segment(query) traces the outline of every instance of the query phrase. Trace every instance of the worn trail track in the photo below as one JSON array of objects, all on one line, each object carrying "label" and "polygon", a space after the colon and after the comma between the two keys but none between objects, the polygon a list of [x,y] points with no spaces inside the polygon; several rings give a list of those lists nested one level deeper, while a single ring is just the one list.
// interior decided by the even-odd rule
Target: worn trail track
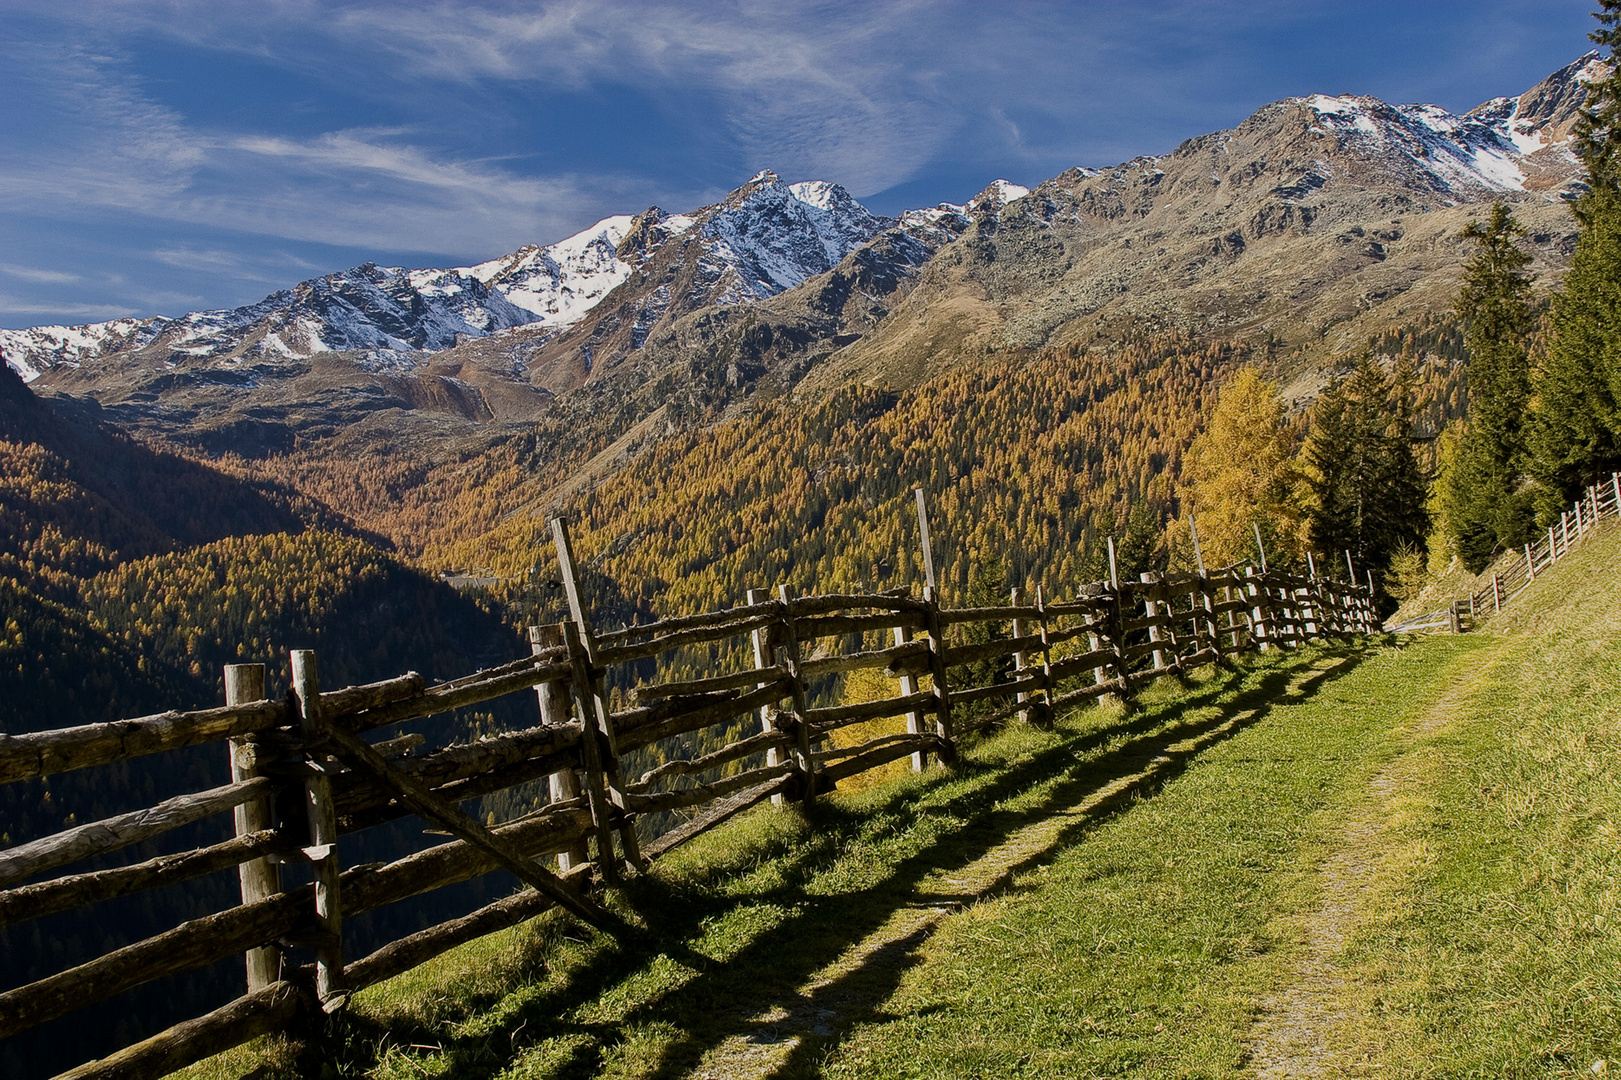
[{"label": "worn trail track", "polygon": [[1319,905],[1299,922],[1305,950],[1289,981],[1265,997],[1252,1033],[1250,1065],[1261,1080],[1379,1075],[1380,1068],[1369,1060],[1381,1037],[1367,1004],[1368,994],[1358,975],[1341,961],[1350,936],[1371,918],[1379,902],[1378,891],[1389,847],[1386,832],[1397,804],[1422,780],[1411,752],[1416,742],[1445,728],[1489,674],[1489,652],[1476,652],[1465,661],[1452,687],[1401,736],[1405,745],[1397,759],[1371,777],[1363,800],[1353,811],[1332,852],[1316,871]]}]

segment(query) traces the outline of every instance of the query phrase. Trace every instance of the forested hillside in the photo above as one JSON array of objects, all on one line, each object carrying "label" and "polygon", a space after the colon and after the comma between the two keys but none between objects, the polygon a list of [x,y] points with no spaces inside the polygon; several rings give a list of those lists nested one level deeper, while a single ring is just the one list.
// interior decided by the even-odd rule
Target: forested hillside
[{"label": "forested hillside", "polygon": [[[266,662],[272,674],[272,694],[283,692],[288,648],[315,647],[329,686],[366,681],[411,670],[450,676],[523,654],[527,647],[494,612],[413,568],[322,504],[277,485],[234,478],[201,464],[150,449],[104,425],[92,410],[38,400],[9,369],[0,371],[0,735],[222,703],[222,665],[240,661]],[[0,845],[7,845],[228,781],[227,761],[214,747],[197,747],[100,770],[87,770],[0,788]],[[93,930],[62,916],[0,931],[0,981],[14,986],[121,943],[234,902],[234,871],[133,903],[120,901],[99,908]],[[240,971],[222,969],[203,979],[114,1002],[90,1031],[74,1020],[75,1038],[52,1026],[8,1042],[7,1053],[39,1064],[80,1059],[85,1039],[96,1049],[111,1048],[236,993]],[[229,817],[178,830],[160,848],[145,842],[97,864],[116,864],[223,837]]]},{"label": "forested hillside", "polygon": [[[1287,369],[1290,359],[1247,344],[1168,333],[1140,336],[1118,351],[1066,347],[1033,357],[995,357],[904,391],[851,384],[819,402],[776,401],[729,420],[668,439],[635,463],[574,499],[531,503],[476,539],[458,541],[449,531],[423,545],[428,557],[508,574],[530,610],[545,603],[552,570],[544,518],[553,506],[575,520],[577,546],[601,585],[598,603],[624,618],[696,611],[741,601],[744,588],[781,585],[812,591],[913,585],[921,580],[911,489],[921,485],[929,495],[938,573],[949,596],[1039,582],[1054,590],[1107,576],[1105,537],[1116,538],[1122,574],[1191,559],[1191,550],[1172,551],[1165,527],[1183,512],[1178,493],[1183,457],[1206,423],[1225,379],[1245,364]],[[1417,391],[1416,428],[1429,439],[1461,405],[1462,369],[1447,320],[1428,320],[1413,328],[1394,328],[1369,346],[1388,368],[1399,361],[1411,369]]]}]

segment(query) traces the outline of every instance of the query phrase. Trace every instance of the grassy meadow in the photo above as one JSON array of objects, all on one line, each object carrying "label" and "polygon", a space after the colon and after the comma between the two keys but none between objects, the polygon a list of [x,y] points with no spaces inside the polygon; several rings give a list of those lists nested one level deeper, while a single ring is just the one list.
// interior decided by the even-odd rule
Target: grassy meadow
[{"label": "grassy meadow", "polygon": [[[1621,782],[1621,529],[1603,530],[1476,633],[1278,652],[1146,690],[1132,713],[1103,705],[1062,717],[1052,732],[1016,725],[968,750],[959,763],[832,797],[810,812],[763,807],[672,856],[615,899],[668,943],[658,956],[634,955],[555,914],[481,941],[360,996],[313,1050],[328,1077],[420,1078],[911,1077],[1561,1076],[1621,1069],[1621,937],[1617,937]],[[240,1051],[190,1069],[194,1077],[291,1074],[292,1049],[278,1044]]]}]

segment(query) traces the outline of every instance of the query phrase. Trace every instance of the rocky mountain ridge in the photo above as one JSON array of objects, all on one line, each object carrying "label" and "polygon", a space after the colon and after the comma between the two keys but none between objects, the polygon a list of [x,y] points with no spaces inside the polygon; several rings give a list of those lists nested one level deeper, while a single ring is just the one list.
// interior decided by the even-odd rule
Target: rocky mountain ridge
[{"label": "rocky mountain ridge", "polygon": [[871,214],[838,185],[822,182],[783,184],[773,173],[763,172],[718,204],[683,215],[668,215],[655,206],[637,217],[610,217],[569,238],[544,247],[530,245],[504,257],[469,267],[413,270],[367,264],[300,283],[242,308],[91,324],[0,331],[0,348],[8,364],[29,382],[48,371],[81,366],[119,355],[150,367],[183,365],[198,360],[221,362],[304,360],[324,352],[367,352],[372,366],[409,368],[431,353],[522,326],[555,332],[578,321],[668,241],[695,227],[702,243],[701,272],[722,286],[708,301],[720,304],[750,302],[781,292],[830,267],[892,222]]},{"label": "rocky mountain ridge", "polygon": [[[523,354],[580,322],[673,240],[683,243],[684,296],[673,304],[678,317],[700,307],[755,303],[795,288],[906,218],[891,221],[872,214],[838,185],[822,182],[786,184],[766,170],[713,206],[675,216],[653,207],[640,215],[612,217],[553,245],[534,246],[470,267],[416,271],[370,264],[303,282],[243,308],[73,326],[0,331],[0,354],[26,379],[116,356],[150,367],[271,359],[305,359],[327,351],[366,353],[366,366],[411,370],[428,355],[524,327]],[[1425,209],[1523,194],[1570,194],[1581,173],[1568,139],[1585,80],[1602,69],[1597,54],[1588,54],[1520,96],[1494,99],[1459,117],[1432,105],[1391,106],[1370,97],[1313,95],[1267,105],[1234,130],[1189,140],[1170,155],[1140,158],[1110,170],[1072,170],[1037,188],[1046,197],[1082,183],[1077,209],[1092,219],[1140,218],[1174,193],[1163,168],[1205,148],[1218,154],[1259,127],[1298,126],[1299,140],[1326,144],[1321,156],[1301,156],[1294,173],[1273,187],[1277,205],[1259,209],[1252,233],[1306,226],[1310,197],[1329,181],[1319,163],[1349,180],[1396,188]],[[639,349],[671,311],[672,296],[655,288],[615,314],[615,327],[629,326],[630,349]],[[964,207],[941,207],[972,217],[1025,198],[1028,190],[999,180]],[[600,334],[578,345],[572,377],[545,379],[559,389],[588,377],[603,343]],[[555,356],[545,356],[540,367],[556,367]],[[1214,162],[1213,187],[1224,171]],[[660,286],[678,284],[663,273]]]},{"label": "rocky mountain ridge", "polygon": [[1448,311],[1467,246],[1458,235],[1490,199],[1509,200],[1525,225],[1542,289],[1556,282],[1576,236],[1565,202],[1581,190],[1581,168],[1570,148],[1570,128],[1598,58],[1589,54],[1517,97],[1494,99],[1465,114],[1356,96],[1294,98],[1264,106],[1235,127],[1108,169],[1071,169],[1030,189],[997,180],[968,202],[880,218],[832,183],[788,183],[764,171],[717,203],[682,215],[653,207],[634,217],[611,217],[570,239],[461,269],[408,271],[366,267],[308,282],[245,308],[168,320],[0,332],[7,363],[34,376],[34,390],[94,398],[116,424],[206,453],[257,459],[291,453],[345,460],[386,451],[421,463],[470,460],[494,441],[518,436],[534,445],[526,470],[545,488],[563,491],[579,468],[612,471],[667,434],[726,415],[757,395],[815,398],[851,381],[902,388],[994,353],[1030,353],[1055,345],[1111,346],[1147,330],[1265,342],[1268,355],[1299,356],[1300,397],[1321,383],[1321,365],[1395,323]]},{"label": "rocky mountain ridge", "polygon": [[888,321],[816,373],[820,386],[853,378],[908,383],[987,351],[1110,342],[1139,329],[1174,329],[1262,340],[1324,358],[1350,350],[1392,322],[1449,310],[1467,248],[1459,233],[1493,199],[1509,201],[1526,229],[1541,288],[1556,282],[1575,243],[1575,224],[1565,204],[1583,189],[1581,166],[1571,149],[1570,131],[1588,79],[1602,66],[1590,53],[1518,97],[1496,99],[1461,117],[1432,106],[1390,106],[1371,98],[1312,96],[1266,105],[1234,128],[1188,140],[1167,155],[1142,157],[1107,170],[1069,170],[974,224],[924,269],[918,285]]}]

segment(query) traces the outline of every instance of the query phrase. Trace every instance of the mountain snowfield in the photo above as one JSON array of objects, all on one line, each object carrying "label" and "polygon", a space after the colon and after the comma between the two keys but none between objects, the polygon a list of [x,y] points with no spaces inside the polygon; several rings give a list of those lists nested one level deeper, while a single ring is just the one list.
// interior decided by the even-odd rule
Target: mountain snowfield
[{"label": "mountain snowfield", "polygon": [[[56,368],[76,368],[118,355],[147,367],[307,358],[326,351],[361,352],[366,365],[412,367],[426,355],[521,327],[559,333],[574,325],[652,258],[665,242],[694,230],[701,243],[695,274],[718,305],[749,304],[792,290],[894,227],[926,228],[947,218],[994,214],[1031,191],[999,179],[963,206],[947,204],[889,219],[873,214],[839,185],[823,181],[786,183],[764,170],[720,203],[677,216],[652,208],[639,216],[613,216],[553,245],[523,247],[509,255],[469,267],[409,270],[368,264],[309,280],[243,308],[90,324],[0,331],[0,355],[29,382]],[[1582,84],[1604,68],[1592,52],[1519,97],[1494,99],[1461,116],[1432,105],[1391,106],[1372,97],[1317,95],[1278,102],[1259,110],[1249,122],[1303,109],[1313,135],[1330,137],[1354,160],[1375,163],[1381,183],[1393,182],[1449,205],[1506,196],[1560,198],[1579,182],[1580,165],[1571,148],[1570,131]],[[1308,190],[1325,179],[1308,173],[1301,182]],[[1151,169],[1158,157],[1131,162]],[[1081,178],[1101,175],[1088,169],[1072,171]]]},{"label": "mountain snowfield", "polygon": [[[829,268],[895,222],[872,214],[839,185],[821,181],[786,184],[766,170],[722,203],[684,215],[667,215],[655,207],[639,217],[613,216],[553,245],[524,247],[509,255],[469,267],[413,270],[365,265],[306,281],[242,308],[142,319],[127,318],[82,326],[0,330],[0,348],[8,364],[30,382],[52,368],[81,366],[107,355],[162,348],[164,361],[305,358],[325,351],[364,351],[373,363],[410,365],[413,357],[523,325],[562,330],[574,324],[622,282],[664,242],[697,227],[703,239],[708,274],[728,281],[720,303],[745,303],[778,294]],[[656,223],[656,243],[636,250],[620,250],[631,230],[644,218]]]}]

